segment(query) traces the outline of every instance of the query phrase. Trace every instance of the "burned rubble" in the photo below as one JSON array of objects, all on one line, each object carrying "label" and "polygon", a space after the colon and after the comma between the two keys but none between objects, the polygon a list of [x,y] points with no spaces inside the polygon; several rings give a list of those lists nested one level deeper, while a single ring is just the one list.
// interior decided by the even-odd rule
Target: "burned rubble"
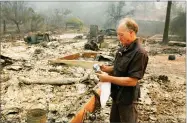
[{"label": "burned rubble", "polygon": [[[51,123],[70,122],[85,103],[87,103],[93,95],[92,91],[99,81],[93,70],[84,68],[80,66],[72,66],[59,63],[51,64],[50,60],[65,60],[66,56],[70,56],[77,61],[83,60],[87,61],[102,62],[106,64],[112,64],[118,45],[117,39],[104,39],[104,43],[108,43],[109,46],[105,48],[101,47],[99,51],[96,52],[91,50],[84,50],[84,46],[87,41],[87,39],[77,37],[75,35],[71,36],[72,38],[65,38],[65,35],[52,35],[58,40],[29,45],[23,40],[13,42],[1,42],[1,51],[2,53],[1,58],[2,62],[1,83],[1,105],[2,115],[1,120],[5,123],[11,122],[12,123],[26,123],[28,116],[28,112],[33,109],[43,109],[46,113],[46,118],[47,122]],[[154,43],[148,39],[142,44],[146,49],[150,55],[150,59],[147,70],[144,77],[140,82],[141,86],[141,98],[137,105],[139,113],[139,123],[162,123],[166,122],[181,123],[185,123],[185,71],[184,67],[185,63],[185,52],[171,52],[176,55],[176,59],[171,61],[168,60],[168,53],[165,53],[164,49],[169,48],[174,48],[171,46],[164,46]],[[84,119],[84,122],[109,122],[109,116],[111,104],[111,98],[107,103],[106,109],[100,109],[93,113],[87,113]],[[184,47],[178,46],[178,50],[183,50]],[[85,57],[90,56],[84,52],[89,52],[92,57]],[[157,52],[153,56],[153,51]],[[162,69],[162,74],[159,73]]]}]

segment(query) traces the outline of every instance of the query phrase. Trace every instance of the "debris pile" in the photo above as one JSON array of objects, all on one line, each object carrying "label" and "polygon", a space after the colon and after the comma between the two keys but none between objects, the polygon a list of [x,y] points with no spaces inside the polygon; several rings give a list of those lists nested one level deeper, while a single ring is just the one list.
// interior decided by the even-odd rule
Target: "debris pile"
[{"label": "debris pile", "polygon": [[[88,54],[85,53],[84,46],[87,42],[87,39],[73,39],[76,35],[69,34],[63,35],[56,34],[51,37],[56,40],[48,42],[43,42],[29,46],[25,41],[3,42],[1,44],[1,61],[2,65],[1,78],[1,108],[2,116],[0,120],[4,123],[12,122],[13,123],[26,123],[28,111],[39,108],[47,111],[47,122],[55,123],[64,122],[68,122],[72,119],[85,103],[87,103],[93,95],[92,91],[99,81],[93,70],[78,66],[59,63],[52,64],[48,61],[54,60],[56,61],[75,60],[79,61],[84,60],[86,62],[90,61],[99,62],[103,62],[108,64],[112,64],[118,47],[118,42],[114,39],[104,39],[104,43],[108,43],[108,47],[100,47],[98,52],[87,50]],[[168,54],[163,49],[171,48],[182,49],[185,51],[184,47],[170,46],[163,46],[156,42],[152,43],[148,39],[144,41],[143,45],[149,53],[149,63],[144,78],[140,81],[141,87],[141,98],[137,105],[140,123],[155,123],[159,122],[176,123],[181,123],[185,122],[185,91],[186,87],[185,80],[185,52],[172,52],[176,58],[175,60],[168,60]],[[84,119],[85,122],[109,122],[109,116],[111,105],[111,98],[107,103],[107,107],[93,113],[87,113]],[[150,55],[153,51],[155,54]]]}]

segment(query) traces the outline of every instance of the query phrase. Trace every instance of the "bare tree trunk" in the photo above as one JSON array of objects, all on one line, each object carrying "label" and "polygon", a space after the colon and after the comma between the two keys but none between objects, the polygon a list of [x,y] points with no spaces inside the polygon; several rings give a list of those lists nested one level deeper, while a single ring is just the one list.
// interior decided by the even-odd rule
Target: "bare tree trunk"
[{"label": "bare tree trunk", "polygon": [[31,25],[30,29],[33,33],[34,29],[33,31],[33,21],[31,19],[31,23],[30,27]]},{"label": "bare tree trunk", "polygon": [[5,35],[6,31],[6,22],[7,21],[3,20],[3,32]]},{"label": "bare tree trunk", "polygon": [[19,23],[14,23],[16,24],[18,33],[20,33],[20,30]]},{"label": "bare tree trunk", "polygon": [[165,21],[165,25],[163,37],[162,43],[165,44],[167,44],[169,42],[168,39],[169,26],[170,18],[171,7],[172,1],[168,1],[167,8],[166,18]]},{"label": "bare tree trunk", "polygon": [[43,79],[36,80],[34,79],[30,79],[23,77],[18,77],[18,79],[20,83],[29,84],[44,84],[59,85],[64,85],[78,83],[84,82],[85,80],[89,79],[89,75],[87,74],[86,73],[83,77],[79,78],[65,78],[61,77],[61,78]]},{"label": "bare tree trunk", "polygon": [[117,21],[115,19],[114,21],[114,25],[111,26],[115,29],[116,25],[117,25]]}]

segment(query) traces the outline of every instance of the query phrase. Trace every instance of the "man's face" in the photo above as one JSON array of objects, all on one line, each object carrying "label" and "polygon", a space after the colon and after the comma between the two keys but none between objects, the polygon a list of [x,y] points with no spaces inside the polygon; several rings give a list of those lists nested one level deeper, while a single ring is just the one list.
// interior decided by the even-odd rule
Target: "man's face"
[{"label": "man's face", "polygon": [[120,40],[120,42],[124,45],[129,45],[131,42],[131,32],[123,27],[124,26],[120,25],[119,26],[117,30],[118,40]]}]

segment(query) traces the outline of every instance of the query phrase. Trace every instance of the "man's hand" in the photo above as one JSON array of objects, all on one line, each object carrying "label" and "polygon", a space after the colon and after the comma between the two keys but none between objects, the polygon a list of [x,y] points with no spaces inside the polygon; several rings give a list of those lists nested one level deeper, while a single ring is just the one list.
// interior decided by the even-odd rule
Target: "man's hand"
[{"label": "man's hand", "polygon": [[108,73],[111,73],[113,70],[113,66],[111,66],[101,65],[100,67],[101,71]]},{"label": "man's hand", "polygon": [[108,78],[109,76],[106,72],[102,72],[100,73],[96,73],[96,74],[100,80],[100,82],[108,82]]},{"label": "man's hand", "polygon": [[96,73],[96,74],[100,80],[100,82],[110,82],[117,85],[124,86],[136,86],[136,85],[138,81],[138,79],[137,78],[129,77],[117,77],[108,75],[106,72],[99,72],[101,73]]}]

